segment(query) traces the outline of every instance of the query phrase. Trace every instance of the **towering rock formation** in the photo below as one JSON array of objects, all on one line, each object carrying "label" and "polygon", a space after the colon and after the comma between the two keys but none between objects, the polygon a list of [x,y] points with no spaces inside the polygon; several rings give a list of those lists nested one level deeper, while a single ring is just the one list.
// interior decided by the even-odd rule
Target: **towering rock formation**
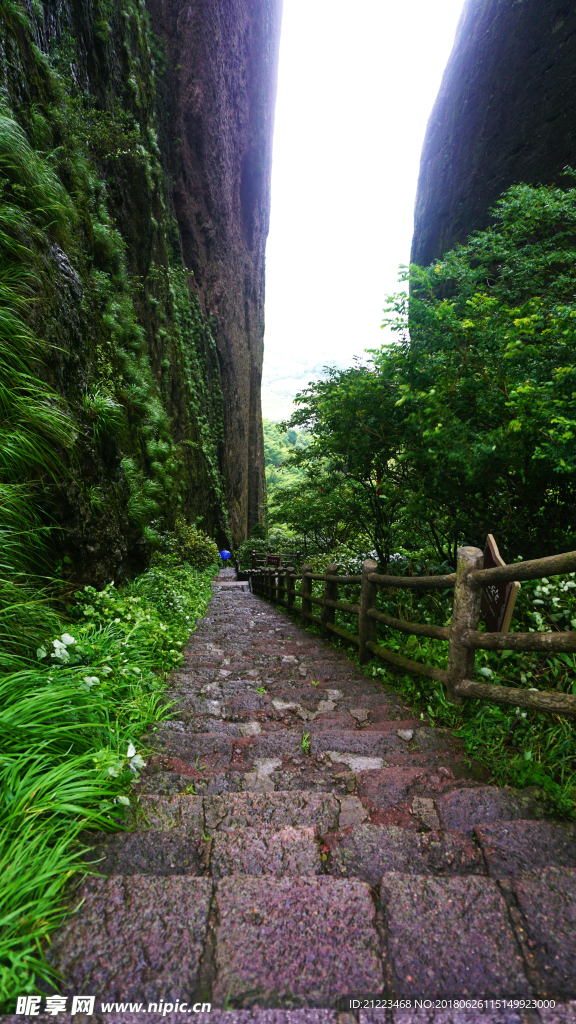
[{"label": "towering rock formation", "polygon": [[[41,465],[27,467],[21,483],[35,482],[39,515],[58,527],[52,536],[64,574],[77,581],[120,580],[143,568],[152,551],[166,546],[181,522],[196,522],[221,544],[241,542],[260,517],[265,485],[260,389],[263,348],[264,257],[269,215],[271,155],[281,0],[42,0],[16,0],[0,9],[0,190],[10,216],[7,236],[0,231],[0,258],[19,258],[22,281],[33,282],[34,300],[18,307],[36,338],[34,364],[69,427],[51,472]],[[55,215],[48,217],[36,197],[47,190],[55,204]]]},{"label": "towering rock formation", "polygon": [[428,125],[423,148],[415,211],[415,224],[411,260],[424,266],[463,240],[473,231],[485,228],[490,220],[489,211],[504,190],[518,182],[549,184],[557,180],[565,165],[576,167],[576,7],[567,0],[467,0],[460,20],[454,45]]},{"label": "towering rock formation", "polygon": [[272,137],[282,0],[147,0],[154,32],[166,41],[168,61],[164,85],[170,125],[179,144],[174,160],[174,202],[185,264],[192,272],[205,314],[215,319],[214,329],[222,375],[224,406],[225,475],[232,540],[239,544],[259,518],[265,491],[264,461],[260,395],[264,324],[264,258],[269,216]]}]

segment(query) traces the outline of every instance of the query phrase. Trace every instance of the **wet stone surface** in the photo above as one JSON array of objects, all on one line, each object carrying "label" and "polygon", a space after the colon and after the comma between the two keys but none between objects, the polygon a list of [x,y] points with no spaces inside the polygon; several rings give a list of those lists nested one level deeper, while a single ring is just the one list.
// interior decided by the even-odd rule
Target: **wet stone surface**
[{"label": "wet stone surface", "polygon": [[327,870],[337,877],[344,875],[357,877],[374,887],[378,886],[383,873],[398,872],[419,875],[451,875],[486,874],[481,853],[475,843],[462,833],[420,833],[395,826],[383,826],[368,824],[361,824],[351,829],[325,838],[325,843],[330,852]]},{"label": "wet stone surface", "polygon": [[161,876],[184,875],[198,876],[204,873],[199,854],[196,845],[186,837],[163,831],[149,831],[115,835],[95,843],[93,838],[88,839],[92,848],[84,858],[97,872],[106,875],[154,875]]},{"label": "wet stone surface", "polygon": [[197,987],[199,965],[205,942],[213,883],[210,879],[179,877],[161,878],[138,875],[129,877],[91,878],[84,883],[77,896],[84,901],[80,912],[70,917],[54,938],[49,958],[65,978],[65,986],[57,990],[62,993],[91,993],[111,1000],[174,1001],[192,997]]},{"label": "wet stone surface", "polygon": [[437,804],[442,825],[446,828],[470,831],[477,825],[501,820],[536,819],[545,817],[547,813],[547,803],[539,791],[527,789],[522,790],[499,789],[493,785],[479,787],[457,789],[439,798]]},{"label": "wet stone surface", "polygon": [[561,998],[568,999],[573,997],[576,990],[576,958],[574,954],[574,937],[576,933],[576,869],[548,867],[539,873],[525,874],[513,880],[511,887],[517,901],[522,920],[516,918],[525,956],[534,975],[534,980],[538,993],[543,996],[553,993]]},{"label": "wet stone surface", "polygon": [[321,873],[321,861],[314,827],[298,828],[287,826],[276,830],[265,827],[252,828],[216,834],[212,839],[210,854],[210,870],[213,877],[218,878],[229,875],[241,874],[255,876],[267,875],[282,876],[313,876]]},{"label": "wet stone surface", "polygon": [[[68,992],[91,991],[110,1001],[210,1001],[212,1012],[192,1015],[201,1024],[347,1024],[357,1021],[339,1000],[346,995],[403,998],[515,997],[533,993],[565,1003],[576,998],[574,962],[576,829],[553,821],[539,791],[500,789],[490,784],[447,730],[433,728],[409,708],[398,693],[369,678],[341,649],[301,629],[291,617],[234,584],[234,570],[225,570],[216,583],[209,613],[192,634],[181,669],[172,677],[167,698],[175,702],[174,718],[150,733],[148,763],[133,791],[132,832],[90,839],[92,868],[109,877],[87,880],[82,910],[68,918],[55,937],[51,956]],[[439,1008],[359,1011],[364,1024],[576,1024],[574,1005],[548,1009],[491,1011],[489,1016]],[[142,1014],[100,1015],[73,1023],[135,1024]],[[173,1008],[147,1017],[177,1024],[187,1018]]]},{"label": "wet stone surface", "polygon": [[498,878],[509,877],[551,866],[576,868],[576,826],[569,824],[559,824],[551,822],[527,821],[519,820],[476,826],[474,831],[487,863],[490,876]]},{"label": "wet stone surface", "polygon": [[491,998],[494,992],[506,992],[510,998],[530,995],[530,988],[508,918],[506,905],[494,881],[476,876],[453,878],[435,878],[392,873],[384,876],[381,885],[381,897],[386,923],[389,955],[396,994],[401,997],[440,998]]},{"label": "wet stone surface", "polygon": [[356,991],[377,992],[382,991],[383,981],[379,939],[373,926],[374,908],[367,886],[354,880],[333,880],[328,878],[256,879],[239,877],[222,880],[217,889],[219,924],[217,930],[217,976],[214,993],[217,1003],[228,996],[238,1005],[269,1005],[281,1001],[288,1006],[334,1006],[339,997]]}]

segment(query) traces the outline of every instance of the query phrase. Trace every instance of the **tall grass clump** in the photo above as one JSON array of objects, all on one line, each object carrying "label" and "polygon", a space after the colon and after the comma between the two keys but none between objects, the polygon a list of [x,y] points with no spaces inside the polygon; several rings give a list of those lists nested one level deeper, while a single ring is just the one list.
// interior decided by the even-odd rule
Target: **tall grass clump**
[{"label": "tall grass clump", "polygon": [[77,593],[67,626],[60,622],[58,632],[47,633],[35,651],[22,654],[20,662],[27,665],[0,675],[0,976],[0,1008],[10,1012],[16,995],[34,991],[38,978],[50,976],[42,955],[43,944],[65,911],[64,888],[70,877],[86,869],[78,836],[85,828],[112,831],[125,827],[130,801],[130,786],[145,763],[137,740],[150,725],[171,713],[163,695],[165,674],[180,663],[182,649],[209,600],[214,566],[201,570],[166,560],[120,590],[110,583],[102,592],[87,586]]},{"label": "tall grass clump", "polygon": [[0,644],[2,668],[10,668],[34,639],[45,632],[53,618],[37,587],[31,589],[30,572],[40,561],[46,527],[37,500],[38,483],[60,470],[60,455],[73,441],[72,423],[62,402],[37,375],[43,356],[43,345],[30,326],[38,275],[36,261],[37,246],[49,243],[49,232],[62,235],[71,210],[64,190],[47,164],[33,151],[25,135],[4,107],[0,107]]}]

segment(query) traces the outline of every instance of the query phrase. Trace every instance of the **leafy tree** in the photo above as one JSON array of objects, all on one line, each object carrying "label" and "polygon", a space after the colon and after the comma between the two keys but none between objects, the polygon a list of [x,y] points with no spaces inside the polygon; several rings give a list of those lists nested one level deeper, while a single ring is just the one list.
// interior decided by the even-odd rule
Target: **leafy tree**
[{"label": "leafy tree", "polygon": [[[574,547],[573,510],[576,462],[576,190],[520,185],[509,189],[494,211],[494,226],[475,235],[428,268],[411,267],[404,277],[411,285],[410,301],[404,293],[391,297],[385,324],[398,334],[398,340],[370,353],[370,361],[345,370],[329,369],[326,379],[310,385],[296,400],[298,407],[288,426],[307,429],[312,439],[307,450],[292,453],[291,462],[308,473],[308,487],[322,473],[331,483],[331,495],[338,495],[341,517],[355,517],[360,531],[369,533],[384,564],[397,545],[433,544],[441,558],[454,561],[456,547],[463,542],[482,544],[488,531],[496,534],[509,559],[519,554],[530,557]],[[290,488],[284,488],[270,514],[277,520],[282,511],[295,529],[305,489],[299,484],[290,514]],[[314,501],[316,529],[334,522],[334,507]]]},{"label": "leafy tree", "polygon": [[407,460],[420,484],[411,503],[421,516],[424,505],[432,505],[440,514],[440,521],[450,522],[454,537],[482,543],[487,531],[499,534],[511,557],[547,554],[574,546],[573,505],[576,462],[576,369],[574,362],[576,336],[576,190],[520,185],[510,189],[496,207],[494,228],[479,233],[427,269],[412,268],[412,294],[407,311],[405,298],[395,303],[396,322],[391,325],[401,332],[400,350],[379,352],[375,363],[385,376],[393,372],[401,390]]},{"label": "leafy tree", "polygon": [[277,485],[291,482],[295,483],[303,474],[288,461],[290,454],[294,451],[304,450],[310,442],[308,436],[305,432],[292,429],[287,431],[283,430],[280,425],[265,418],[263,422],[266,476],[268,493],[272,491]]}]

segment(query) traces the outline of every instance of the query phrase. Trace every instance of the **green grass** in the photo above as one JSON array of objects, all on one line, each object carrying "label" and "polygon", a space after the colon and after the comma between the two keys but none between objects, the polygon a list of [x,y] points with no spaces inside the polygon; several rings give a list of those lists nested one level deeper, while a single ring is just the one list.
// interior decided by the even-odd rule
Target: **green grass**
[{"label": "green grass", "polygon": [[0,881],[0,1005],[5,1013],[12,1010],[16,995],[35,991],[36,978],[50,975],[42,952],[64,912],[63,890],[70,878],[84,870],[78,836],[86,828],[113,831],[123,827],[130,802],[130,789],[146,754],[137,741],[149,726],[171,714],[163,696],[166,673],[181,662],[181,651],[210,598],[214,567],[201,571],[166,560],[164,565],[149,570],[121,591],[109,584],[101,593],[86,586],[69,609],[70,621],[46,633],[36,652],[30,651],[20,659],[25,666],[0,676]]}]

